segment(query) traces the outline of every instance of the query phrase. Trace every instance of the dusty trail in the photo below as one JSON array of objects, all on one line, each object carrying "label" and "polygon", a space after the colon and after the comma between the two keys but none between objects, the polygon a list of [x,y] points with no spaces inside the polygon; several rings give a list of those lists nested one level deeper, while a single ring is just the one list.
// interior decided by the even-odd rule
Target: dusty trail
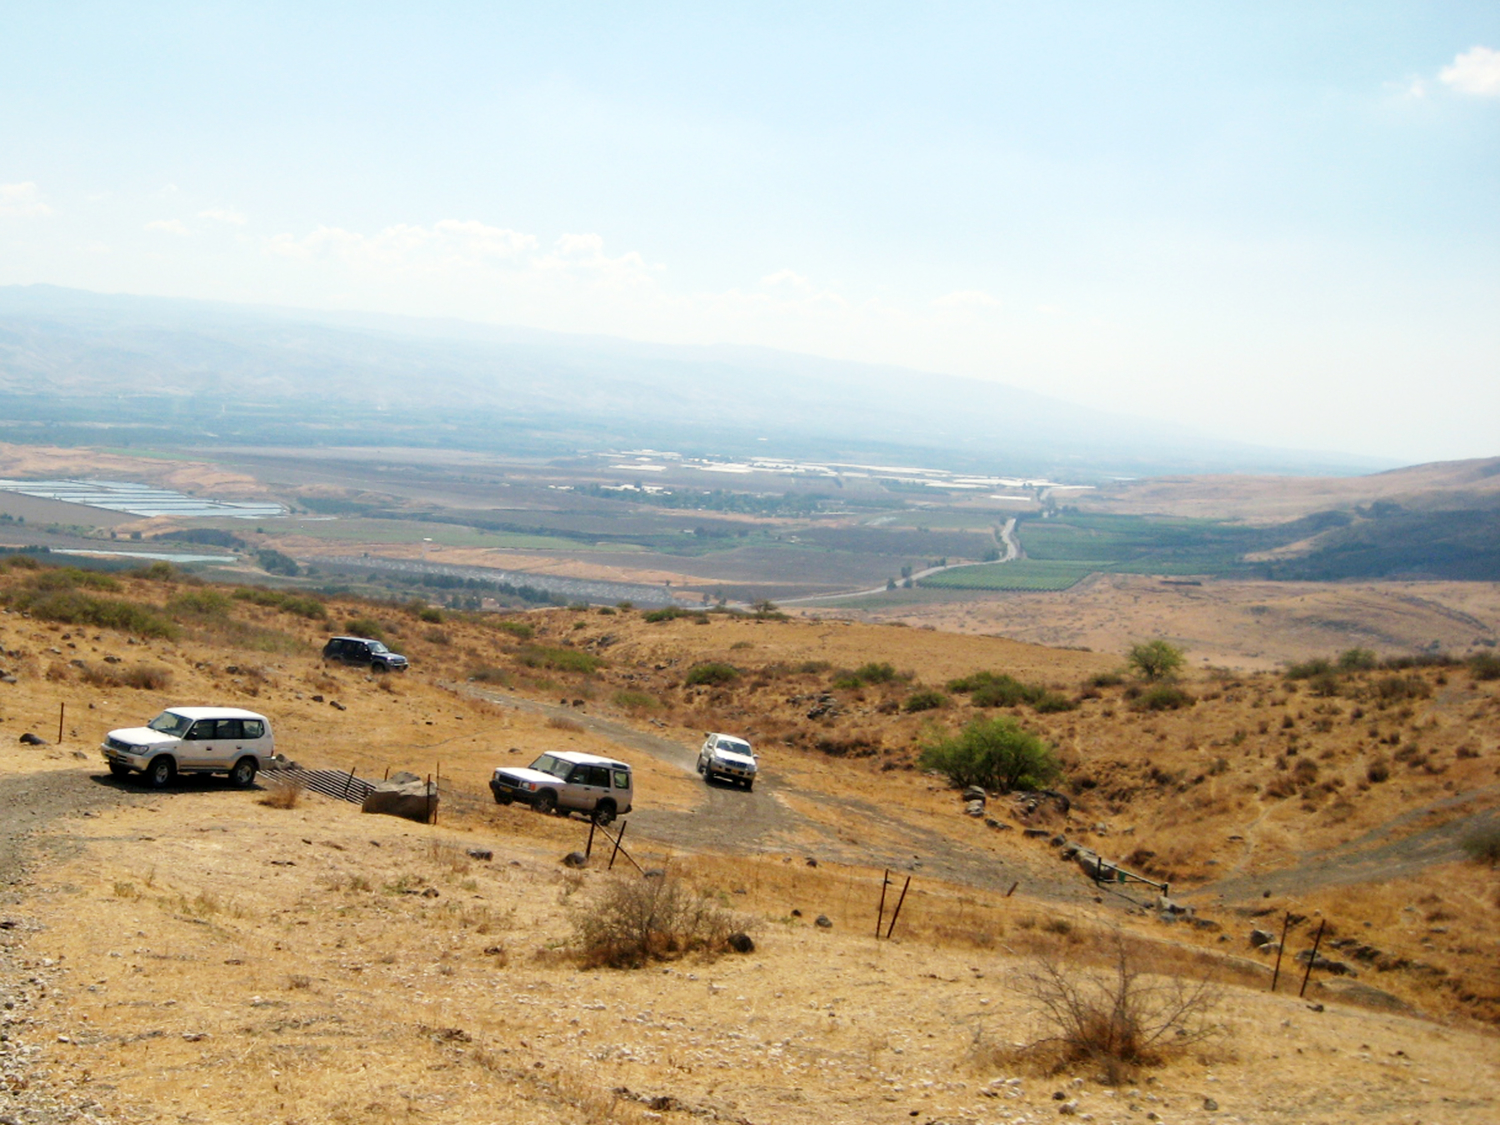
[{"label": "dusty trail", "polygon": [[[1003,862],[901,817],[899,809],[827,793],[797,795],[853,816],[863,826],[859,839],[796,811],[781,796],[787,781],[771,767],[763,767],[760,781],[752,792],[715,784],[703,786],[703,803],[690,812],[643,808],[630,815],[630,832],[689,851],[709,845],[732,852],[794,851],[830,861],[923,874],[951,883],[1003,891],[1017,883],[1027,896],[1062,902],[1083,902],[1100,894],[1069,865],[1062,865],[1039,847],[1034,855],[1013,856]],[[696,774],[696,750],[668,738],[635,729],[622,722],[496,690],[453,685],[478,697],[547,717],[566,718],[619,745]],[[1111,889],[1101,893],[1125,905],[1142,905],[1140,897]]]}]

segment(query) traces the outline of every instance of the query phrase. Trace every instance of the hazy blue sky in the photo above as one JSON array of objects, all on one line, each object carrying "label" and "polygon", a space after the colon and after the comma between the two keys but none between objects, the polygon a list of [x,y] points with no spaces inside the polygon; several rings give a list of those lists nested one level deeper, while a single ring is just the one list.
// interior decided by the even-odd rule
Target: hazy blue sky
[{"label": "hazy blue sky", "polygon": [[0,3],[0,284],[46,282],[88,289],[443,316],[672,342],[740,342],[975,376],[1266,443],[1424,460],[1500,455],[1500,4],[1486,2],[713,4],[45,3]]}]

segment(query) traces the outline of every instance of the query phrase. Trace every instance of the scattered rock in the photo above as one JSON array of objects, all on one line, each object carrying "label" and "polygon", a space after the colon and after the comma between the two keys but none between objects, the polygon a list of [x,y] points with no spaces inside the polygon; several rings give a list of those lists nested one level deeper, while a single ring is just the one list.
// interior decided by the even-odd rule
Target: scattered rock
[{"label": "scattered rock", "polygon": [[962,795],[962,799],[966,802],[977,800],[982,801],[987,800],[988,795],[985,789],[977,785],[973,785],[964,789]]},{"label": "scattered rock", "polygon": [[484,861],[491,861],[493,858],[493,851],[489,849],[475,847],[468,849],[467,854],[469,858]]},{"label": "scattered rock", "polygon": [[329,700],[329,705],[341,711],[346,711],[348,707],[336,700]]},{"label": "scattered rock", "polygon": [[583,852],[574,851],[567,854],[563,857],[562,862],[565,866],[572,868],[581,868],[586,865],[587,859]]},{"label": "scattered rock", "polygon": [[41,746],[50,745],[45,740],[30,732],[26,732],[19,736],[19,742],[24,745]]},{"label": "scattered rock", "polygon": [[1203,1101],[1203,1110],[1210,1112],[1216,1112],[1219,1108],[1218,1103],[1211,1097],[1205,1097]]},{"label": "scattered rock", "polygon": [[827,929],[832,928],[833,924],[831,920],[825,915],[821,914],[815,919],[815,923],[818,927]]},{"label": "scattered rock", "polygon": [[1252,929],[1249,935],[1249,943],[1254,947],[1258,948],[1263,947],[1275,940],[1273,933],[1260,929]]},{"label": "scattered rock", "polygon": [[746,933],[740,932],[731,935],[728,939],[728,946],[737,953],[746,954],[754,951],[755,945],[752,938]]},{"label": "scattered rock", "polygon": [[421,892],[423,898],[435,898],[440,897],[440,893],[435,887],[428,887]]}]

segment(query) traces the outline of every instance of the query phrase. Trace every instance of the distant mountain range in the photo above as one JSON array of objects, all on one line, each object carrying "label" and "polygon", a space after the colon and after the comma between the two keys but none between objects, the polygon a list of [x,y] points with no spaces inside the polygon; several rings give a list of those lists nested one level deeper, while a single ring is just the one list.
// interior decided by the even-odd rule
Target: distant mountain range
[{"label": "distant mountain range", "polygon": [[92,293],[40,285],[0,288],[0,440],[105,445],[145,444],[412,445],[553,456],[588,450],[650,446],[692,454],[761,455],[898,464],[1085,480],[1170,473],[1246,472],[1342,474],[1392,467],[1347,456],[1271,449],[1219,441],[1182,427],[1092,409],[995,383],[891,367],[830,360],[758,348],[668,346],[473,324]]}]

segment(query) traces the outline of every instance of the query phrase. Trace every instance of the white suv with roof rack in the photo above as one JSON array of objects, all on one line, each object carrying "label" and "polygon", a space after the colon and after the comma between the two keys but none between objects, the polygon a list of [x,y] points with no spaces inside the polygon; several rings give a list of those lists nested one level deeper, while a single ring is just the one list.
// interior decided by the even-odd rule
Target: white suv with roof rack
[{"label": "white suv with roof rack", "polygon": [[139,771],[153,788],[165,788],[178,774],[193,773],[225,773],[236,786],[249,787],[258,771],[270,764],[275,754],[271,725],[264,715],[236,708],[214,707],[170,707],[143,727],[111,730],[100,747],[111,773],[118,777]]},{"label": "white suv with roof rack", "polygon": [[541,754],[529,767],[503,767],[495,769],[490,786],[496,802],[505,806],[519,800],[540,812],[567,815],[574,811],[586,812],[598,825],[607,825],[618,815],[628,814],[632,809],[633,787],[631,766],[620,761],[586,753],[567,751],[554,751]]},{"label": "white suv with roof rack", "polygon": [[747,791],[751,790],[758,772],[758,760],[749,742],[739,737],[718,733],[708,733],[698,756],[697,770],[707,782],[712,782],[715,777],[743,785]]}]

